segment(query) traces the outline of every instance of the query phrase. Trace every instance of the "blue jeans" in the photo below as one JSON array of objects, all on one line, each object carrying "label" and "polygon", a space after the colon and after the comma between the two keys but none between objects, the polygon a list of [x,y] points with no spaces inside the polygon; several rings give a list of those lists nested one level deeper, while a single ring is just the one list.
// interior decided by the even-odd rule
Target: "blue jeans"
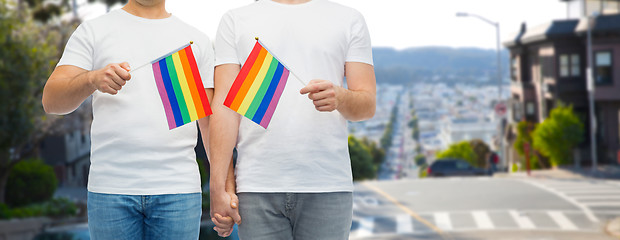
[{"label": "blue jeans", "polygon": [[241,240],[306,240],[310,239],[323,240],[348,240],[352,221],[352,192],[334,192],[332,193],[239,193],[239,211],[243,221],[239,226],[239,235]]},{"label": "blue jeans", "polygon": [[201,207],[202,198],[201,193],[156,195],[127,195],[105,194],[89,192],[87,204],[90,236],[94,240],[130,240],[143,239],[147,240],[154,239],[198,239],[200,229]]}]

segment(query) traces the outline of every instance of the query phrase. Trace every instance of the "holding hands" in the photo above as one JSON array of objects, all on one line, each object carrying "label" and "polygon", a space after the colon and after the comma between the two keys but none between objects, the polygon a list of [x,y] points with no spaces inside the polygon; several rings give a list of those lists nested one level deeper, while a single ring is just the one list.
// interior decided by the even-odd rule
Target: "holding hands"
[{"label": "holding hands", "polygon": [[230,235],[233,230],[234,223],[241,224],[241,218],[237,209],[238,203],[238,199],[236,194],[227,192],[221,193],[216,193],[212,192],[211,197],[211,219],[215,225],[214,230],[218,231],[218,235],[222,237],[226,237]]}]

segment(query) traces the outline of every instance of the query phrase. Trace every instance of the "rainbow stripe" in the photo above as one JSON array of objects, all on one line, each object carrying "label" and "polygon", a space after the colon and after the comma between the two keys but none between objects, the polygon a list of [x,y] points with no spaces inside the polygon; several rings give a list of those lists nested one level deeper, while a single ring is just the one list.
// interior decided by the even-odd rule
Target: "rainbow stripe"
[{"label": "rainbow stripe", "polygon": [[172,129],[205,117],[212,113],[196,62],[192,50],[190,43],[182,48],[152,62],[152,66],[158,90],[164,107],[169,129]]},{"label": "rainbow stripe", "polygon": [[289,74],[289,69],[285,66],[257,41],[254,47],[235,80],[225,100],[224,105],[244,116],[263,127],[267,127],[274,113],[287,81]]}]

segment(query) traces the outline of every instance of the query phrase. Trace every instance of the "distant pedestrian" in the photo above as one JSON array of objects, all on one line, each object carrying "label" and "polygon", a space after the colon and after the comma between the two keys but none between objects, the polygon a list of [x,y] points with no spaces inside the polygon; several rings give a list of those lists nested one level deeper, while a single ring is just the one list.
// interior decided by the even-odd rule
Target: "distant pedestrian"
[{"label": "distant pedestrian", "polygon": [[493,172],[497,171],[497,166],[499,162],[499,157],[497,153],[493,152],[490,155],[489,160],[490,170],[489,168],[490,173],[495,173]]}]

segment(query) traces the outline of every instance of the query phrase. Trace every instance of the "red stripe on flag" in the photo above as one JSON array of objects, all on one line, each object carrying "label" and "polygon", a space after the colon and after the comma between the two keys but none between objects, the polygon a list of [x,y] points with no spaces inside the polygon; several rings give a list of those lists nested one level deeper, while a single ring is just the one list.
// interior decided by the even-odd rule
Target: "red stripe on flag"
[{"label": "red stripe on flag", "polygon": [[255,62],[259,54],[262,47],[257,41],[255,46],[244,64],[240,72],[237,76],[234,82],[229,91],[224,103],[225,106],[230,107],[234,99],[251,69]]},{"label": "red stripe on flag", "polygon": [[199,72],[195,58],[192,50],[191,45],[190,45],[185,48],[185,49],[188,60],[194,79],[203,107],[206,116],[211,115],[212,111],[210,107],[210,104],[207,97],[204,86],[202,82],[201,76]]}]

